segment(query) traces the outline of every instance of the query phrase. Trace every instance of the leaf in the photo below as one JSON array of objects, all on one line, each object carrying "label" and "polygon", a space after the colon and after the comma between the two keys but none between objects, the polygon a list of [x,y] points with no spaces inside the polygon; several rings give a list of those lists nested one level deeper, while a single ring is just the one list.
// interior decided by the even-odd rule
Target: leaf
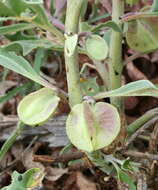
[{"label": "leaf", "polygon": [[15,53],[11,52],[7,52],[3,50],[0,50],[0,65],[11,70],[20,74],[40,84],[45,86],[49,86],[47,82],[42,78],[38,75],[28,62],[22,57],[21,56],[17,56]]},{"label": "leaf", "polygon": [[17,20],[16,17],[0,17],[0,22],[11,20]]},{"label": "leaf", "polygon": [[42,180],[44,175],[40,170],[39,168],[32,168],[30,169],[23,174],[21,174],[16,171],[13,172],[12,177],[12,181],[10,185],[3,188],[0,190],[27,190],[28,188],[37,187],[39,186]]},{"label": "leaf", "polygon": [[42,4],[43,4],[43,1],[41,0],[19,0],[4,0],[1,7],[9,7],[9,10],[13,11],[11,12],[13,13],[9,12],[3,15],[0,14],[0,16],[13,16],[17,17],[18,20],[22,20],[26,22],[30,22],[36,26],[49,31],[59,38],[61,40],[59,41],[64,41],[64,37],[62,33],[54,26],[52,24],[49,20],[49,19]]},{"label": "leaf", "polygon": [[94,105],[90,105],[86,102],[83,102],[83,103],[75,105],[69,115],[66,122],[66,131],[69,138],[73,145],[74,145],[79,149],[90,152],[100,149],[112,143],[112,142],[117,136],[120,130],[120,120],[119,115],[116,108],[113,106],[109,104],[101,102],[99,102]]},{"label": "leaf", "polygon": [[126,0],[126,3],[130,5],[131,6],[139,2],[139,0]]},{"label": "leaf", "polygon": [[155,50],[158,48],[158,17],[150,17],[148,18],[141,18],[128,22],[128,30],[126,33],[126,38],[127,42],[130,47],[131,48],[136,51],[145,53],[154,51]]},{"label": "leaf", "polygon": [[131,164],[131,160],[130,162],[129,158],[128,158],[124,160],[121,166],[121,169],[127,171],[133,171],[132,165]]},{"label": "leaf", "polygon": [[101,20],[102,19],[108,18],[108,17],[112,15],[108,13],[106,13],[102,15],[97,15],[94,17],[88,19],[88,23],[93,23]]},{"label": "leaf", "polygon": [[23,174],[23,183],[26,188],[30,188],[40,185],[40,184],[43,179],[44,175],[41,171],[40,173],[40,169],[38,168],[32,168],[28,170]]},{"label": "leaf", "polygon": [[41,0],[13,0],[15,1],[11,0],[5,0],[5,4],[8,4],[11,9],[15,12],[17,16],[21,16],[21,13],[26,13],[26,10],[28,13],[28,9],[32,11],[32,12],[36,17],[32,20],[37,24],[42,25],[46,25],[50,24],[48,19],[45,13],[43,6],[42,7],[43,1]]},{"label": "leaf", "polygon": [[119,97],[136,96],[149,96],[158,97],[158,88],[151,83],[150,81],[146,80],[140,80],[138,81],[132,82],[125,85],[117,89],[110,91],[106,92],[102,92],[94,96],[95,99],[100,99],[108,97]]},{"label": "leaf", "polygon": [[0,35],[9,34],[10,33],[14,33],[19,31],[26,30],[32,28],[36,27],[35,26],[31,24],[25,23],[17,23],[19,24],[14,24],[6,26],[1,26],[0,29]]},{"label": "leaf", "polygon": [[116,31],[117,32],[122,32],[121,28],[118,26],[120,25],[118,25],[113,21],[107,21],[109,22],[102,23],[95,26],[91,29],[91,32],[97,32],[101,29],[107,27],[108,27]]},{"label": "leaf", "polygon": [[85,44],[87,52],[90,58],[92,58],[92,59],[100,61],[105,59],[107,57],[108,53],[108,46],[105,40],[98,35],[90,35],[86,40]]},{"label": "leaf", "polygon": [[5,16],[15,16],[15,14],[13,10],[11,9],[9,8],[11,7],[9,7],[2,2],[2,0],[0,0],[0,16],[4,17]]},{"label": "leaf", "polygon": [[[18,32],[14,34],[8,34],[4,36],[11,41],[15,41],[28,40],[37,40],[38,38],[38,36],[36,35],[31,35],[27,34],[22,31]],[[6,46],[13,43],[15,42],[12,42],[6,45]],[[3,48],[5,46],[4,44]],[[15,52],[15,49],[14,50]]]},{"label": "leaf", "polygon": [[121,170],[120,170],[116,173],[118,174],[118,178],[121,179],[119,180],[129,185],[130,190],[137,190],[135,185],[133,181],[126,173]]},{"label": "leaf", "polygon": [[43,0],[13,0],[15,1],[10,0],[7,0],[3,1],[3,3],[12,9],[16,14],[17,15],[19,15],[23,12],[28,8],[31,8],[32,5],[32,7],[35,6],[41,6],[39,5],[43,4]]},{"label": "leaf", "polygon": [[47,40],[40,39],[38,40],[23,40],[12,42],[2,47],[4,49],[7,51],[14,51],[18,52],[22,51],[23,55],[24,56],[25,56],[30,53],[33,49],[38,48],[43,48],[50,49],[50,48],[52,49],[61,51],[63,48],[63,47],[59,45]]},{"label": "leaf", "polygon": [[117,172],[117,176],[120,181],[126,183],[124,184],[128,184],[129,185],[129,189],[132,190],[136,190],[136,187],[132,179],[132,178],[129,177],[127,173],[126,173],[122,170],[120,168],[117,163],[113,160],[110,160],[110,161],[113,165],[115,168]]},{"label": "leaf", "polygon": [[18,110],[17,108],[18,115],[21,121],[26,124],[32,126],[38,125],[43,123],[49,119],[55,111],[58,105],[60,98],[56,96],[52,89],[47,88],[43,88],[26,96],[23,99],[18,106]]}]

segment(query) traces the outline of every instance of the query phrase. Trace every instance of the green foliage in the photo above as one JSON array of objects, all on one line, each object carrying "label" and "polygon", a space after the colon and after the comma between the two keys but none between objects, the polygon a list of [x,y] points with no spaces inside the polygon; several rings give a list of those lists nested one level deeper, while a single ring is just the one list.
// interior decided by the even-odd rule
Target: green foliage
[{"label": "green foliage", "polygon": [[23,56],[25,56],[31,52],[33,50],[37,48],[41,48],[50,49],[61,51],[63,48],[63,47],[50,41],[42,39],[36,40],[25,40],[15,41],[3,46],[2,45],[2,49],[5,49],[7,51],[16,51],[17,53],[22,52]]},{"label": "green foliage", "polygon": [[[65,30],[65,39],[62,32],[55,28],[50,21],[43,7],[43,0],[0,0],[0,21],[2,24],[0,27],[0,35],[3,35],[12,41],[11,43],[1,46],[0,51],[0,65],[20,74],[36,82],[45,87],[24,97],[18,107],[18,114],[21,126],[25,124],[32,126],[40,125],[48,120],[55,112],[60,100],[56,93],[63,91],[52,85],[40,76],[40,67],[43,62],[43,58],[45,53],[45,49],[60,51],[64,49],[68,87],[68,94],[69,102],[72,107],[66,122],[66,128],[67,134],[72,144],[78,148],[91,154],[90,158],[96,166],[109,175],[114,175],[121,181],[129,185],[130,190],[136,190],[134,182],[129,176],[135,171],[132,163],[128,160],[121,161],[111,156],[98,156],[99,149],[109,146],[117,137],[121,128],[121,123],[118,111],[114,106],[107,103],[101,102],[96,103],[82,100],[83,96],[90,96],[97,100],[110,97],[112,103],[119,102],[121,97],[130,96],[158,96],[158,88],[150,82],[146,80],[142,80],[130,83],[120,87],[121,82],[122,62],[121,58],[122,33],[125,33],[128,45],[134,50],[142,53],[147,52],[151,52],[158,49],[158,5],[157,0],[153,1],[153,5],[149,11],[129,14],[125,18],[125,30],[123,31],[121,26],[120,17],[124,14],[120,11],[122,2],[116,6],[111,20],[101,24],[91,25],[100,19],[110,16],[109,14],[99,15],[97,0],[92,6],[92,12],[89,20],[85,20],[85,16],[88,0],[77,0],[75,5],[73,0],[67,0],[67,8]],[[111,84],[110,91],[100,92],[100,88],[96,81],[95,77],[81,81],[79,77],[78,60],[78,52],[86,54],[93,60],[97,62],[105,60],[109,62],[109,71],[99,71],[99,66],[97,71],[103,75],[107,75],[106,82]],[[12,183],[8,186],[1,189],[3,190],[25,190],[36,187],[36,180],[33,174],[39,173],[39,169],[32,169],[22,174],[14,172],[12,176]],[[27,83],[12,90],[4,96],[0,98],[0,102],[4,102],[29,86]],[[32,50],[39,48],[35,54],[34,69],[26,59],[19,55],[20,52],[24,56],[28,55]],[[52,11],[61,18],[59,13],[65,5],[66,1],[61,4],[57,1],[51,1],[52,4],[56,3],[57,9]],[[8,147],[3,146],[1,152],[1,159],[8,150],[10,145],[6,143]],[[40,28],[40,32],[46,31],[40,40],[35,27]],[[125,2],[132,6],[140,0],[126,0]],[[19,134],[18,129],[13,136],[13,143]],[[11,25],[2,25],[7,21],[12,21]],[[86,36],[80,38],[80,32],[85,32]],[[113,76],[117,68],[120,76]],[[46,39],[47,35],[54,34],[50,37],[53,41]],[[109,53],[111,59],[106,59]],[[64,13],[61,21],[65,20]],[[80,44],[84,49],[79,48]],[[53,91],[55,89],[60,91]]]},{"label": "green foliage", "polygon": [[52,89],[47,88],[43,88],[26,96],[24,98],[20,103],[17,110],[18,112],[19,119],[24,123],[31,126],[39,125],[47,121],[52,115],[55,111],[58,105],[60,98],[55,95]]},{"label": "green foliage", "polygon": [[93,97],[98,99],[109,97],[119,97],[136,96],[150,96],[157,97],[158,95],[158,88],[149,81],[147,80],[141,80],[133,82],[132,82],[125,85],[115,90],[110,91],[106,92],[102,92]]},{"label": "green foliage", "polygon": [[[139,168],[140,164],[130,161],[128,158],[124,160],[121,160],[116,158],[112,155],[106,155],[100,152],[96,152],[92,153],[88,153],[87,155],[88,157],[94,164],[96,166],[101,170],[108,175],[112,175],[116,177],[117,179],[126,184],[128,184],[130,190],[136,190],[136,187],[134,183],[134,178],[133,180],[132,176],[134,173],[134,172],[138,171],[138,166]],[[95,153],[97,156],[97,158],[95,158]]]},{"label": "green foliage", "polygon": [[108,53],[108,46],[105,40],[98,35],[90,35],[86,40],[85,45],[87,52],[88,56],[93,59],[96,60],[100,61],[103,60],[107,57]]},{"label": "green foliage", "polygon": [[44,1],[40,0],[31,1],[23,0],[17,0],[11,1],[13,0],[7,0],[3,1],[1,0],[0,3],[0,10],[2,9],[6,9],[6,12],[1,11],[0,16],[2,17],[6,16],[11,17],[11,16],[18,20],[27,22],[37,26],[43,29],[47,30],[51,32],[58,37],[60,41],[63,41],[63,34],[54,27],[50,22],[48,18],[42,5]]},{"label": "green foliage", "polygon": [[109,104],[101,102],[99,102],[95,104],[90,104],[86,102],[83,102],[83,103],[75,105],[72,109],[70,113],[66,122],[66,128],[67,134],[70,140],[77,148],[85,151],[90,152],[100,149],[112,143],[112,142],[117,136],[120,130],[120,120],[119,115],[116,108],[113,106]]},{"label": "green foliage", "polygon": [[135,187],[134,181],[131,176],[132,176],[131,174],[137,170],[137,168],[138,164],[130,161],[129,159],[124,160],[120,160],[116,158],[115,158],[111,155],[107,156],[105,156],[105,160],[110,163],[112,164],[116,171],[116,173],[118,180],[121,180],[119,181],[126,183],[124,184],[128,184],[130,190],[136,190],[136,185]]},{"label": "green foliage", "polygon": [[[13,0],[15,1],[9,0],[5,0],[4,3],[5,5],[11,9],[14,13],[12,16],[14,16],[14,15],[19,17],[23,16],[20,14],[24,13],[28,13],[24,15],[26,15],[26,19],[28,17],[29,19],[29,17],[31,18],[33,13],[33,16],[35,16],[33,20],[36,24],[44,25],[48,25],[49,23],[48,19],[46,15],[42,6],[41,6],[43,2],[42,0],[31,1],[23,0]],[[31,12],[27,11],[30,10]]]},{"label": "green foliage", "polygon": [[124,183],[129,185],[130,190],[136,190],[136,187],[132,179],[123,171],[119,169],[117,170],[118,178],[121,182],[125,182]]},{"label": "green foliage", "polygon": [[128,22],[128,30],[126,33],[126,39],[129,46],[133,49],[139,52],[148,53],[146,52],[151,52],[157,49],[158,47],[158,17],[150,17],[150,15],[149,14],[149,18],[139,18],[135,20]]},{"label": "green foliage", "polygon": [[121,28],[113,21],[107,21],[107,22],[95,25],[95,26],[88,24],[88,22],[81,22],[80,24],[80,28],[81,32],[86,31],[86,32],[88,31],[92,31],[90,32],[96,33],[103,29],[108,28],[112,29],[117,32],[122,32]]},{"label": "green foliage", "polygon": [[132,6],[133,5],[139,2],[139,0],[126,0],[126,3]]},{"label": "green foliage", "polygon": [[14,24],[6,26],[0,27],[0,35],[2,35],[16,32],[32,28],[36,27],[31,24],[27,23],[17,23],[19,24]]},{"label": "green foliage", "polygon": [[8,6],[3,2],[5,1],[0,0],[0,11],[1,9],[0,14],[1,17],[11,16],[15,16],[15,14],[13,10]]},{"label": "green foliage", "polygon": [[118,25],[113,21],[108,21],[104,23],[102,23],[92,27],[91,32],[95,32],[94,33],[99,31],[99,30],[104,28],[107,27],[112,29],[117,32],[122,32],[121,28],[118,26],[120,25]]},{"label": "green foliage", "polygon": [[23,174],[17,173],[19,172],[14,171],[12,175],[12,181],[10,185],[3,188],[0,190],[28,190],[29,188],[31,189],[35,187],[38,187],[40,184],[43,178],[44,174],[42,174],[39,168],[33,168],[27,171]]},{"label": "green foliage", "polygon": [[8,52],[4,50],[1,49],[0,52],[0,65],[5,67],[24,76],[42,85],[47,86],[48,86],[47,81],[46,81],[38,75],[34,69],[31,66],[23,57],[19,56],[12,52]]}]

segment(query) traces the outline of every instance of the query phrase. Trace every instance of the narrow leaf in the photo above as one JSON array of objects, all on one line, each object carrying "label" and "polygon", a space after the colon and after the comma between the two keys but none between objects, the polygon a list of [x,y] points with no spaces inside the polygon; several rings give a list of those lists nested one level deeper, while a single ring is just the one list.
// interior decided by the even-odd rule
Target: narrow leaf
[{"label": "narrow leaf", "polygon": [[151,83],[150,81],[146,80],[140,80],[138,81],[132,82],[125,85],[115,90],[110,91],[106,92],[102,92],[94,96],[95,99],[100,99],[108,97],[118,97],[135,96],[149,96],[158,97],[158,88]]},{"label": "narrow leaf", "polygon": [[118,25],[113,21],[107,21],[109,22],[102,23],[95,26],[90,30],[93,32],[97,32],[101,29],[107,27],[111,28],[117,32],[122,32],[121,28],[118,26],[120,25]]},{"label": "narrow leaf", "polygon": [[63,50],[63,47],[59,45],[47,40],[40,39],[38,40],[23,40],[12,42],[6,45],[2,46],[2,48],[8,51],[12,51],[21,52],[22,50],[23,56],[25,56],[30,53],[30,52],[36,48],[40,48],[53,49],[59,51]]},{"label": "narrow leaf", "polygon": [[17,23],[19,24],[14,24],[6,26],[4,26],[0,27],[0,35],[2,35],[16,32],[32,28],[36,27],[35,26],[31,24],[25,23]]},{"label": "narrow leaf", "polygon": [[0,65],[7,68],[24,76],[42,85],[44,85],[45,81],[37,74],[31,66],[23,57],[19,56],[18,57],[15,53],[11,52],[7,52],[2,50],[0,50]]},{"label": "narrow leaf", "polygon": [[15,17],[0,17],[0,22],[11,20],[17,20],[17,18]]}]

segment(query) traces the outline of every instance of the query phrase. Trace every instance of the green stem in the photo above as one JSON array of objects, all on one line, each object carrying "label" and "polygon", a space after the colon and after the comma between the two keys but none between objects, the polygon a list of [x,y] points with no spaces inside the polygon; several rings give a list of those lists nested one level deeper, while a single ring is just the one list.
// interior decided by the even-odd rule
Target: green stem
[{"label": "green stem", "polygon": [[154,12],[158,11],[158,0],[153,0],[153,5],[152,3],[151,11]]},{"label": "green stem", "polygon": [[100,76],[103,81],[104,85],[104,89],[107,90],[108,89],[109,79],[108,72],[106,68],[106,64],[105,66],[106,63],[104,63],[97,61],[93,61],[94,65],[95,65],[96,69],[98,72]]},{"label": "green stem", "polygon": [[0,161],[1,161],[9,149],[13,144],[18,136],[19,136],[25,125],[20,121],[19,121],[17,125],[17,127],[13,133],[6,141],[3,145],[0,150]]},{"label": "green stem", "polygon": [[[75,47],[71,53],[71,55],[67,53],[69,52],[68,48],[65,44],[65,59],[66,71],[68,87],[69,101],[71,107],[74,106],[74,105],[82,102],[82,95],[80,86],[79,82],[80,78],[79,72],[78,57],[78,53],[77,44],[76,42]],[[65,36],[67,36],[67,39],[65,40],[69,40],[69,38],[73,38],[78,33],[78,29],[80,14],[80,12],[83,0],[68,0],[67,3],[66,19],[65,26]]]},{"label": "green stem", "polygon": [[[123,67],[122,54],[122,34],[113,30],[111,35],[110,50],[110,57],[109,70],[110,88],[109,90],[112,90],[120,87],[121,85],[121,76]],[[123,15],[124,7],[124,0],[112,0],[112,20],[118,24],[120,24],[119,17]],[[118,108],[119,111],[122,111],[122,99],[120,98],[111,98],[111,103]]]},{"label": "green stem", "polygon": [[147,112],[142,116],[129,125],[127,129],[128,135],[130,136],[138,129],[148,121],[152,119],[154,117],[158,115],[158,108],[155,108]]}]

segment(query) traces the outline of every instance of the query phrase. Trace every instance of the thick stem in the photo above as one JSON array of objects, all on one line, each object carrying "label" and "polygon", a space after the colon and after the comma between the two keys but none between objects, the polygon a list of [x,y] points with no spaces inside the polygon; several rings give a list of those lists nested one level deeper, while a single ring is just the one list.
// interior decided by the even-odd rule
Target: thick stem
[{"label": "thick stem", "polygon": [[[113,30],[111,36],[110,51],[110,55],[109,72],[110,86],[110,90],[112,90],[120,87],[121,85],[121,76],[123,67],[122,54],[122,34]],[[124,5],[124,0],[112,0],[112,20],[118,24],[120,24],[119,17],[123,15]],[[122,111],[122,99],[120,98],[111,98],[111,103],[118,108],[119,111]]]},{"label": "thick stem", "polygon": [[108,88],[109,80],[108,71],[106,67],[106,64],[98,61],[95,61],[93,62],[96,68],[96,69],[98,72],[103,81],[104,85],[104,89],[107,90]]},{"label": "thick stem", "polygon": [[23,124],[20,120],[17,125],[17,127],[13,133],[6,141],[3,145],[0,150],[0,162],[13,144],[17,138],[20,134],[24,127],[25,126],[24,123]]},{"label": "thick stem", "polygon": [[84,0],[67,0],[67,5],[66,18],[65,27],[66,33],[72,33],[74,34],[78,32],[79,20],[80,16],[80,12],[83,1]]},{"label": "thick stem", "polygon": [[[65,34],[66,38],[65,45],[65,59],[66,71],[68,87],[69,101],[71,107],[74,106],[74,105],[82,102],[82,95],[80,86],[79,81],[80,78],[79,73],[78,56],[77,41],[71,41],[71,39],[75,39],[76,34],[77,36],[78,30],[79,20],[80,16],[80,12],[83,0],[68,0],[67,3],[66,19],[65,28]],[[71,46],[74,46],[72,49]]]}]

